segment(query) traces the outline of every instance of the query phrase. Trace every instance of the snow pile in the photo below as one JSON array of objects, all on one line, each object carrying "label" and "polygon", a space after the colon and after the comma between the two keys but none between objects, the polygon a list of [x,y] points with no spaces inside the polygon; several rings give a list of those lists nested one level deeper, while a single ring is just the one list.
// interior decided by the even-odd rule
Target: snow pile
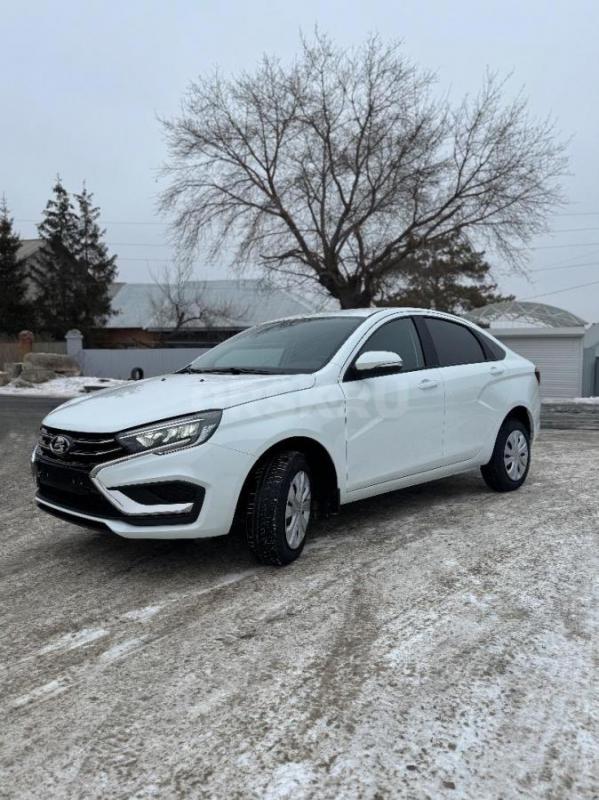
[{"label": "snow pile", "polygon": [[577,397],[575,398],[543,398],[543,403],[547,403],[549,404],[553,403],[558,404],[578,404],[595,405],[599,405],[599,397]]},{"label": "snow pile", "polygon": [[121,385],[127,381],[112,379],[80,376],[76,377],[63,376],[25,388],[21,388],[11,383],[0,388],[0,395],[36,396],[43,397],[61,397],[68,398],[86,393],[86,387],[93,387],[93,389],[102,389],[111,388]]}]

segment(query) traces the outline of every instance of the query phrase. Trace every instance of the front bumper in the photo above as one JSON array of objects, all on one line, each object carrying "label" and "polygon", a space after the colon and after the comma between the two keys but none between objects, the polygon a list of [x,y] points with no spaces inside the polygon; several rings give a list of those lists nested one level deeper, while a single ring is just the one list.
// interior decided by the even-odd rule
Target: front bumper
[{"label": "front bumper", "polygon": [[[122,537],[140,539],[181,539],[211,537],[227,534],[231,528],[239,495],[253,462],[249,455],[226,447],[207,442],[198,446],[162,455],[149,453],[99,465],[88,474],[65,474],[64,479],[55,477],[52,485],[44,482],[42,473],[44,460],[34,453],[32,469],[38,476],[37,505],[44,510],[83,525],[106,528]],[[197,488],[195,496],[149,505],[138,500],[145,490],[165,484],[178,484]],[[83,502],[77,491],[86,493]]]}]

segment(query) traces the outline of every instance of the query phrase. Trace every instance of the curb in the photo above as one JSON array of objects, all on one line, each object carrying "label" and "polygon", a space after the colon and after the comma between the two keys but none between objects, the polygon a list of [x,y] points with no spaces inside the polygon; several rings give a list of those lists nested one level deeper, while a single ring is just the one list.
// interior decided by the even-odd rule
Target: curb
[{"label": "curb", "polygon": [[564,402],[543,403],[541,413],[541,428],[548,429],[577,430],[599,430],[599,404],[582,403]]}]

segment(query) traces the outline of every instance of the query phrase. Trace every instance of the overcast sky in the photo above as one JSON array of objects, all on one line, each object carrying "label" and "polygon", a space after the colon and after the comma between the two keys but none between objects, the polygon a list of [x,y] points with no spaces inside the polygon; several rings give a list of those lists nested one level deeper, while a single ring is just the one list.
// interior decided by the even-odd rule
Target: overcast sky
[{"label": "overcast sky", "polygon": [[[531,252],[529,282],[506,273],[498,263],[496,274],[502,290],[567,308],[589,321],[599,321],[599,56],[598,52],[599,4],[596,0],[452,0],[281,0],[277,2],[234,0],[104,0],[29,2],[2,3],[0,139],[0,191],[5,193],[22,238],[32,238],[57,171],[70,191],[78,191],[84,178],[101,207],[111,249],[118,254],[119,279],[142,281],[171,256],[164,225],[156,214],[157,172],[166,152],[156,117],[175,114],[188,81],[219,64],[225,72],[251,68],[265,50],[287,59],[297,50],[299,31],[310,32],[316,24],[342,44],[360,43],[369,31],[404,40],[406,52],[420,64],[439,72],[439,88],[457,98],[478,88],[485,68],[514,73],[508,86],[515,94],[523,85],[536,115],[553,114],[565,137],[573,136],[569,151],[571,173],[564,184],[570,204],[550,220],[552,235],[537,239]],[[218,265],[198,264],[200,277],[228,277]]]}]

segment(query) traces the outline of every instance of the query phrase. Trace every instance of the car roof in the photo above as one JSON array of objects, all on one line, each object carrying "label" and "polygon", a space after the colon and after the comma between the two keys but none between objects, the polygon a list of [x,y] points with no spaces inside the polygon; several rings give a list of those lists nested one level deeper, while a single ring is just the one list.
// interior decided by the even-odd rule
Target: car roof
[{"label": "car roof", "polygon": [[282,318],[273,321],[280,321],[284,319],[314,319],[323,318],[346,317],[350,316],[366,319],[374,315],[389,315],[399,313],[410,314],[414,313],[419,314],[429,314],[449,319],[458,320],[474,327],[472,321],[456,315],[434,309],[400,306],[386,306],[379,307],[340,309],[315,312],[310,314],[300,314]]},{"label": "car roof", "polygon": [[395,312],[412,312],[423,311],[427,310],[408,307],[370,307],[368,308],[361,308],[341,309],[314,312],[310,314],[299,314],[292,317],[287,317],[287,319],[301,319],[312,318],[335,317],[345,317],[349,316],[367,318],[373,315],[377,314]]}]

